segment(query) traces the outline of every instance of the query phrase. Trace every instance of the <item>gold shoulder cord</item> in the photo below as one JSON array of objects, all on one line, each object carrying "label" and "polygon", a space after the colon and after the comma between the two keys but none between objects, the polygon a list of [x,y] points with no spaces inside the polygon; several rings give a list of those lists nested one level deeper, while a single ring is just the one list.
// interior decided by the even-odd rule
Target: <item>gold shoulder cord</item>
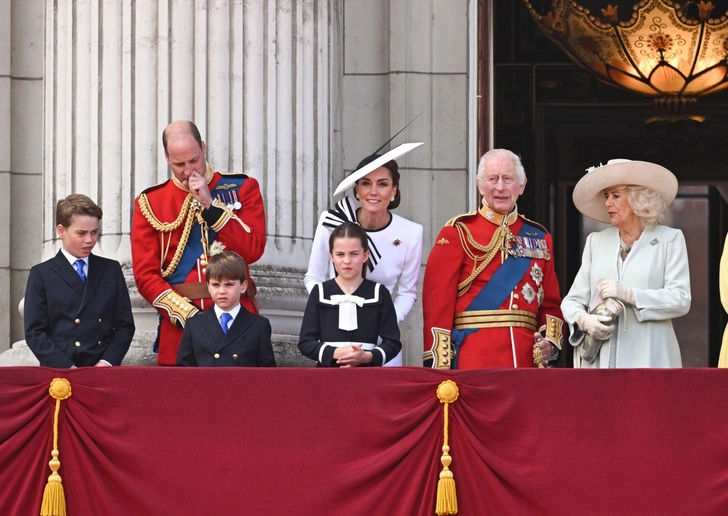
[{"label": "gold shoulder cord", "polygon": [[[507,245],[511,237],[510,230],[506,227],[501,225],[495,232],[489,244],[485,246],[477,242],[468,228],[461,221],[454,224],[460,238],[461,244],[465,252],[474,262],[472,271],[470,275],[458,285],[458,292],[457,296],[460,297],[466,293],[477,276],[487,267],[498,252],[507,249]],[[468,244],[475,249],[483,252],[483,255],[478,256],[470,250]]]},{"label": "gold shoulder cord", "polygon": [[[173,274],[180,261],[188,240],[195,218],[201,219],[199,203],[192,203],[192,195],[188,194],[183,204],[179,214],[176,220],[170,223],[163,223],[154,215],[146,195],[142,193],[139,197],[139,205],[142,213],[146,219],[155,230],[161,233],[168,233],[168,238],[165,246],[163,240],[165,236],[161,235],[163,249],[160,259],[160,268],[163,278],[167,278]],[[183,232],[174,255],[168,268],[163,270],[163,264],[167,254],[172,237],[171,233],[180,227],[184,220],[184,225]],[[203,247],[206,251],[207,231],[203,230]]]}]

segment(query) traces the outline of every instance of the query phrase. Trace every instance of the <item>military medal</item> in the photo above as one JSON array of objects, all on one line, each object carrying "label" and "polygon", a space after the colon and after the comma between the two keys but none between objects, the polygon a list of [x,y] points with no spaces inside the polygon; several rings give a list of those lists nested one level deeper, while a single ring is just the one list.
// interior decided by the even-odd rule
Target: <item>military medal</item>
[{"label": "military medal", "polygon": [[238,210],[241,208],[241,204],[238,197],[237,192],[238,191],[234,190],[229,194],[231,194],[232,200],[233,200],[231,208]]}]

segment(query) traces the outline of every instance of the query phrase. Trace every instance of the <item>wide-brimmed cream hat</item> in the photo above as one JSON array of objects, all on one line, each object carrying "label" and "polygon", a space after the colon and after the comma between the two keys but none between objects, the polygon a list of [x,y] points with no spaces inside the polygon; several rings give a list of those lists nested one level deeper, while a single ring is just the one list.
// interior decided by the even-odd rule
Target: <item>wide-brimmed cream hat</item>
[{"label": "wide-brimmed cream hat", "polygon": [[612,159],[605,165],[590,168],[575,186],[573,193],[573,201],[577,209],[583,214],[600,222],[609,223],[610,221],[605,204],[604,191],[609,188],[622,185],[633,185],[647,187],[657,192],[668,206],[676,197],[678,189],[678,182],[676,177],[667,169],[659,165],[648,162],[623,159]]},{"label": "wide-brimmed cream hat", "polygon": [[333,195],[337,195],[353,185],[357,181],[378,168],[391,161],[403,156],[423,144],[425,142],[409,143],[402,144],[358,169],[353,172],[343,180],[338,185]]}]

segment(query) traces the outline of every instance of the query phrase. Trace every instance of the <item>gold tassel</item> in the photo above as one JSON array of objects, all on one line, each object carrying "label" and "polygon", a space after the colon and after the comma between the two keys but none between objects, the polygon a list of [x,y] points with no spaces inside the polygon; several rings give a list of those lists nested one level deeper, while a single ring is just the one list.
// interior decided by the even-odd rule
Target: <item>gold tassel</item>
[{"label": "gold tassel", "polygon": [[51,383],[49,390],[50,395],[56,400],[53,427],[54,436],[53,441],[52,460],[48,463],[52,472],[45,487],[40,512],[40,516],[66,516],[66,507],[65,498],[61,476],[57,473],[60,466],[58,446],[58,418],[60,409],[61,401],[69,398],[72,394],[70,382],[64,378],[55,378]]},{"label": "gold tassel", "polygon": [[457,400],[459,393],[458,387],[454,381],[450,380],[446,380],[439,385],[437,391],[437,396],[440,402],[444,404],[444,443],[442,448],[443,454],[440,460],[443,466],[439,476],[436,501],[436,513],[438,516],[449,515],[455,515],[458,511],[456,489],[454,477],[449,468],[453,458],[449,455],[450,448],[448,444],[449,412],[449,404]]}]

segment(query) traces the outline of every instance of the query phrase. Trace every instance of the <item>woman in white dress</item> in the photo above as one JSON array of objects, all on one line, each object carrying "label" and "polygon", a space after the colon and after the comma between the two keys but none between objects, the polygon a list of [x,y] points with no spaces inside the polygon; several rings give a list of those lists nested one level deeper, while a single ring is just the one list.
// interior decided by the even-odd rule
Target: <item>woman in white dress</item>
[{"label": "woman in white dress", "polygon": [[[315,285],[335,276],[329,253],[329,237],[334,228],[348,221],[359,224],[366,230],[369,242],[370,256],[366,278],[385,285],[392,295],[398,324],[403,321],[412,308],[417,298],[417,288],[421,263],[423,226],[390,212],[400,204],[401,194],[399,185],[400,175],[395,158],[419,146],[414,144],[404,144],[381,156],[374,154],[364,159],[353,173],[348,176],[338,187],[337,192],[354,185],[353,196],[346,196],[331,209],[322,213],[314,237],[308,269],[303,280],[309,294]],[[401,352],[385,365],[390,366],[403,364]],[[359,206],[355,203],[354,197],[360,202]]]},{"label": "woman in white dress", "polygon": [[561,304],[563,315],[571,330],[570,342],[574,348],[574,366],[586,368],[611,368],[681,367],[681,355],[671,320],[684,315],[689,311],[691,299],[687,251],[684,236],[680,230],[661,225],[666,208],[676,197],[678,186],[677,179],[670,171],[656,164],[626,160],[611,160],[609,164],[591,169],[576,185],[573,196],[574,203],[581,213],[597,221],[611,223],[613,227],[589,235],[586,242],[581,267],[568,294]]}]

